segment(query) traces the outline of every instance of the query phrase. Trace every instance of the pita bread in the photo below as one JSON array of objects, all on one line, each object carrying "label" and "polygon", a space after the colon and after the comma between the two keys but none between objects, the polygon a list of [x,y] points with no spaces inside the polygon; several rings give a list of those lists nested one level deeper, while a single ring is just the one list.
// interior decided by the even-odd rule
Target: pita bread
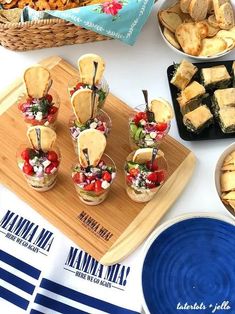
[{"label": "pita bread", "polygon": [[223,192],[230,191],[234,189],[235,189],[235,171],[228,171],[230,172],[225,172],[221,174],[221,191]]},{"label": "pita bread", "polygon": [[217,21],[215,17],[215,15],[210,15],[207,19],[209,24],[214,27],[216,28],[220,28],[219,25],[219,23]]},{"label": "pita bread", "polygon": [[159,99],[152,100],[151,103],[151,110],[154,114],[155,120],[157,123],[166,123],[173,119],[174,115],[173,110],[170,104],[165,100],[161,98],[157,98]]},{"label": "pita bread", "polygon": [[233,208],[234,211],[235,209],[235,200],[228,200],[229,205]]},{"label": "pita bread", "polygon": [[85,168],[89,166],[87,159],[84,153],[84,149],[87,149],[87,153],[89,160],[90,165],[93,166],[97,166],[105,150],[106,146],[106,139],[103,133],[97,130],[93,129],[87,129],[80,133],[80,134],[77,139],[78,149],[79,163]]},{"label": "pita bread", "polygon": [[[146,162],[151,160],[152,158],[152,156],[153,148],[141,148],[137,150],[136,150],[132,158],[133,162],[141,164],[146,163]],[[157,153],[157,155],[155,159],[160,157],[164,157],[164,153],[160,150],[158,150]]]},{"label": "pita bread", "polygon": [[199,30],[195,24],[193,23],[183,23],[177,27],[175,34],[178,41],[184,52],[188,54],[198,56],[201,50],[201,36]]},{"label": "pita bread", "polygon": [[223,166],[231,164],[235,165],[235,151],[231,152],[228,156],[225,157],[223,164]]},{"label": "pita bread", "polygon": [[235,191],[232,191],[228,193],[222,195],[222,198],[225,200],[235,200]]},{"label": "pita bread", "polygon": [[105,63],[102,57],[99,56],[95,54],[85,54],[79,58],[77,62],[81,81],[82,82],[86,84],[92,85],[93,83],[94,69],[94,62],[98,63],[97,71],[95,81],[95,85],[99,84],[102,79],[105,68]]},{"label": "pita bread", "polygon": [[50,128],[43,126],[33,126],[29,128],[27,132],[27,136],[33,148],[37,150],[41,150],[45,152],[46,152],[52,149],[56,140],[56,134],[54,130]]},{"label": "pita bread", "polygon": [[27,69],[24,73],[24,80],[27,92],[27,94],[31,97],[36,98],[40,98],[46,95],[52,83],[50,73],[47,69],[41,66],[35,66]]},{"label": "pita bread", "polygon": [[227,30],[231,29],[234,25],[234,16],[233,9],[231,3],[225,2],[227,3],[225,3],[219,7],[218,12],[218,18],[216,15],[216,18],[219,23],[220,28],[223,29]]},{"label": "pita bread", "polygon": [[202,47],[201,51],[199,55],[202,56],[213,56],[221,53],[225,51],[227,47],[227,45],[225,41],[221,38],[214,37],[212,38],[206,38],[202,40]]},{"label": "pita bread", "polygon": [[[71,100],[72,108],[75,115],[77,119],[81,124],[85,124],[88,120],[92,118],[93,95],[93,94],[92,90],[88,89],[79,89],[72,95]],[[93,117],[96,114],[98,106],[98,96],[96,93],[95,99],[93,113]]]},{"label": "pita bread", "polygon": [[180,49],[180,46],[175,37],[174,33],[171,32],[168,28],[164,27],[163,33],[168,42],[177,49]]},{"label": "pita bread", "polygon": [[182,20],[179,14],[172,12],[171,12],[167,10],[161,10],[163,11],[159,11],[159,19],[162,25],[164,26],[172,32],[175,33],[176,29],[182,22]]},{"label": "pita bread", "polygon": [[205,21],[201,21],[196,23],[196,27],[197,27],[200,33],[201,38],[203,39],[207,37],[208,37],[209,29],[207,22],[204,20]]}]

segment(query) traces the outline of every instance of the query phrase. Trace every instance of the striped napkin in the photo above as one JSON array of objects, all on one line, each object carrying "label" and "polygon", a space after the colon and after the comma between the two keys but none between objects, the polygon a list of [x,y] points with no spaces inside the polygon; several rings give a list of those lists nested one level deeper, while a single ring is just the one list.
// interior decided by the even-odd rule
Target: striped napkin
[{"label": "striped napkin", "polygon": [[98,314],[102,313],[121,314],[139,314],[141,310],[139,267],[137,261],[138,257],[133,255],[122,263],[111,266],[103,266],[88,254],[82,250],[27,205],[21,201],[12,193],[0,185],[0,313],[5,314],[19,314],[23,313],[38,314],[42,313],[47,314],[66,313],[71,314],[76,313],[91,313]]}]

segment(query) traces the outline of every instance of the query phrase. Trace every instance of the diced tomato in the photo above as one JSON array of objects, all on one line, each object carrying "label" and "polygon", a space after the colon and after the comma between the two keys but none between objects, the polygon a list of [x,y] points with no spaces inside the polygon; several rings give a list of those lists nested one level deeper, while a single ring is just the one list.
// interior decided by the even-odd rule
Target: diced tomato
[{"label": "diced tomato", "polygon": [[70,96],[72,96],[74,94],[75,90],[70,90]]},{"label": "diced tomato", "polygon": [[45,170],[46,175],[47,174],[51,174],[51,172],[54,167],[54,166],[52,163],[46,167]]},{"label": "diced tomato", "polygon": [[28,148],[24,150],[21,152],[21,155],[22,159],[28,162],[30,158],[30,149]]},{"label": "diced tomato", "polygon": [[98,130],[102,132],[106,131],[105,130],[105,129],[104,125],[99,125],[101,126],[97,127],[97,131]]},{"label": "diced tomato", "polygon": [[59,163],[58,159],[57,161],[53,161],[52,164],[55,168],[58,168],[59,164]]},{"label": "diced tomato", "polygon": [[85,186],[84,185],[84,190],[89,191],[94,191],[95,187],[95,183],[91,183],[89,184]]},{"label": "diced tomato", "polygon": [[47,119],[49,123],[53,123],[54,122],[56,118],[55,119],[55,115],[51,114],[49,114],[47,118]]},{"label": "diced tomato", "polygon": [[85,175],[84,174],[80,172],[80,173],[77,172],[73,177],[73,181],[78,184],[81,183],[85,182]]},{"label": "diced tomato", "polygon": [[127,175],[126,178],[127,183],[132,183],[132,181],[133,177],[131,175]]},{"label": "diced tomato", "polygon": [[138,112],[135,116],[133,120],[134,120],[135,124],[138,125],[139,121],[143,119],[143,120],[147,121],[147,116],[146,112]]},{"label": "diced tomato", "polygon": [[132,167],[129,171],[130,175],[134,177],[138,175],[139,173],[139,169],[133,168]]},{"label": "diced tomato", "polygon": [[147,186],[149,189],[155,188],[156,186],[156,184],[154,183],[148,183]]},{"label": "diced tomato", "polygon": [[157,123],[156,128],[157,131],[162,132],[166,130],[168,126],[168,124],[166,123]]},{"label": "diced tomato", "polygon": [[49,114],[55,114],[58,110],[59,109],[55,106],[52,106],[49,110]]},{"label": "diced tomato", "polygon": [[57,161],[58,160],[58,156],[56,152],[54,151],[48,151],[47,155],[47,159],[50,161]]},{"label": "diced tomato", "polygon": [[166,177],[165,171],[163,170],[161,170],[157,172],[157,178],[158,176],[157,180],[160,184],[162,182],[165,181]]},{"label": "diced tomato", "polygon": [[148,180],[153,182],[157,182],[158,180],[158,174],[155,172],[151,172],[153,173],[150,173],[147,177]]},{"label": "diced tomato", "polygon": [[82,89],[81,88],[85,85],[82,83],[78,83],[75,88],[76,88],[76,90]]},{"label": "diced tomato", "polygon": [[34,171],[32,166],[26,161],[23,166],[23,172],[28,175],[33,175]]},{"label": "diced tomato", "polygon": [[105,171],[102,176],[103,180],[105,180],[109,182],[110,182],[112,178],[110,173],[107,171]]},{"label": "diced tomato", "polygon": [[102,183],[100,180],[97,180],[95,183],[95,184],[94,188],[95,192],[100,192],[102,189],[102,185],[101,187]]},{"label": "diced tomato", "polygon": [[46,97],[45,97],[48,102],[51,103],[53,99],[52,95],[48,94],[47,93]]},{"label": "diced tomato", "polygon": [[[148,169],[155,171],[159,170],[158,169],[157,159],[155,159],[153,163],[153,168],[152,165],[151,161],[147,161],[146,165]],[[151,168],[152,166],[152,170]]]}]

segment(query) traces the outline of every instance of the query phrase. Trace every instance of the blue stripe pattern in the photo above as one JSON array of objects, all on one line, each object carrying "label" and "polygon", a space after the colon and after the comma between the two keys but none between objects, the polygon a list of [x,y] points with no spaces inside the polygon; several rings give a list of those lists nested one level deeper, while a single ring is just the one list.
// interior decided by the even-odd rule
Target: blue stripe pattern
[{"label": "blue stripe pattern", "polygon": [[33,309],[31,309],[30,314],[46,314],[44,313],[43,313],[37,310]]},{"label": "blue stripe pattern", "polygon": [[50,309],[57,311],[64,314],[86,314],[88,313],[70,306],[63,303],[50,298],[40,294],[37,294],[36,298],[35,299],[35,303],[39,304]]},{"label": "blue stripe pattern", "polygon": [[10,291],[6,289],[1,286],[0,287],[0,297],[6,300],[23,309],[26,310],[28,306],[29,302],[29,301],[21,297]]},{"label": "blue stripe pattern", "polygon": [[[80,303],[91,307],[99,310],[114,314],[139,314],[138,312],[126,309],[112,304],[98,299],[79,292],[59,284],[47,279],[43,278],[41,282],[40,287],[67,298],[69,298],[69,299]],[[37,304],[36,300],[35,301]]]},{"label": "blue stripe pattern", "polygon": [[11,255],[1,250],[0,251],[0,261],[2,261],[7,264],[17,269],[33,278],[38,279],[40,275],[41,271],[30,265]]},{"label": "blue stripe pattern", "polygon": [[0,274],[0,279],[2,279],[16,287],[22,290],[31,295],[32,295],[34,290],[35,286],[22,279],[15,275],[3,269],[1,269]]}]

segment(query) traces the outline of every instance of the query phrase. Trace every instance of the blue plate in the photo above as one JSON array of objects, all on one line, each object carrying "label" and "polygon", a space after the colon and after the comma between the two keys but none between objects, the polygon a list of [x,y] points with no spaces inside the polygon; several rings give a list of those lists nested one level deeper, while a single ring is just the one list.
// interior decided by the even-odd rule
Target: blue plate
[{"label": "blue plate", "polygon": [[188,219],[178,222],[164,230],[152,243],[146,255],[143,266],[142,275],[142,286],[145,302],[148,309],[151,314],[208,314],[212,313],[219,314],[235,314],[235,227],[234,225],[218,219],[201,217]]}]

